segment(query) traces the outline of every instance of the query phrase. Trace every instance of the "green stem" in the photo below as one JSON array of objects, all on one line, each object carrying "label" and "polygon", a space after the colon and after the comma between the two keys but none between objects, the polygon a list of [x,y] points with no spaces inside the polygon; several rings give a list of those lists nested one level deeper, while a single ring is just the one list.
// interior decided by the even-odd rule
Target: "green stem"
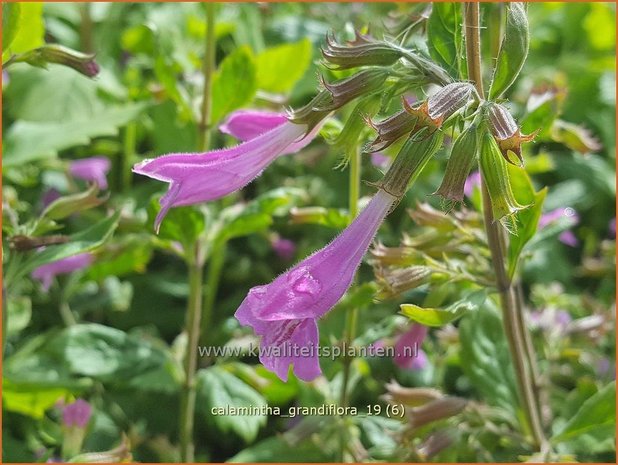
[{"label": "green stem", "polygon": [[200,322],[202,310],[202,299],[203,265],[200,261],[199,248],[197,244],[192,254],[193,260],[188,264],[189,286],[189,296],[186,319],[187,348],[184,361],[185,380],[182,386],[180,420],[180,446],[181,462],[190,463],[194,461],[194,445],[193,440],[196,392],[196,377],[198,348],[201,326]]},{"label": "green stem", "polygon": [[210,147],[211,104],[212,76],[215,65],[215,47],[216,43],[215,36],[215,3],[209,2],[205,5],[206,11],[206,31],[205,54],[203,65],[203,76],[204,80],[203,95],[200,119],[198,126],[198,145],[200,150],[205,151]]},{"label": "green stem", "polygon": [[[361,165],[360,150],[357,146],[350,149],[349,176],[349,216],[351,221],[358,215],[358,202],[360,194],[360,171]],[[353,343],[355,336],[358,317],[358,308],[351,308],[347,310],[346,321],[343,338],[345,346],[348,347]],[[340,402],[341,406],[346,407],[349,402],[348,389],[352,359],[344,355],[343,377],[340,395]]]},{"label": "green stem", "polygon": [[92,18],[90,12],[91,7],[89,3],[84,3],[80,5],[80,14],[81,18],[80,29],[80,39],[82,51],[85,53],[94,53],[93,34],[93,25]]},{"label": "green stem", "polygon": [[68,303],[63,299],[59,305],[59,309],[62,320],[65,326],[69,327],[78,323]]},{"label": "green stem", "polygon": [[[488,243],[496,276],[496,283],[499,294],[503,316],[503,324],[515,370],[519,394],[522,401],[529,429],[532,433],[534,444],[539,450],[547,450],[547,442],[542,427],[540,413],[535,399],[533,387],[535,383],[532,378],[533,374],[527,362],[525,337],[521,331],[526,329],[519,324],[521,316],[521,309],[511,280],[507,274],[505,260],[505,240],[503,231],[493,217],[490,198],[485,184],[482,180],[483,214]],[[469,79],[474,82],[479,96],[484,98],[480,49],[480,11],[478,3],[466,2],[464,6],[464,25],[466,41],[466,48]]]},{"label": "green stem", "polygon": [[126,193],[130,191],[132,182],[132,170],[133,158],[136,152],[137,123],[131,122],[126,125],[124,139],[124,149],[121,158],[122,179],[121,180],[121,191]]},{"label": "green stem", "polygon": [[202,338],[205,339],[207,335],[207,331],[210,326],[212,318],[214,306],[216,299],[222,271],[226,255],[227,244],[223,243],[213,249],[212,254],[210,257],[207,271],[205,291],[205,298],[202,322]]}]

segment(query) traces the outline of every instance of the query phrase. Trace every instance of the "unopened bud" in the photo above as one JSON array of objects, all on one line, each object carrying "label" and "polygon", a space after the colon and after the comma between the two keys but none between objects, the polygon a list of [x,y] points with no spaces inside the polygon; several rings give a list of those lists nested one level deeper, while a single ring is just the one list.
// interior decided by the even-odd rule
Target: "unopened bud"
[{"label": "unopened bud", "polygon": [[132,461],[132,455],[130,451],[129,443],[127,437],[123,435],[120,445],[113,449],[106,451],[100,452],[84,453],[74,457],[68,463],[126,463]]},{"label": "unopened bud", "polygon": [[445,397],[409,410],[410,416],[410,423],[413,428],[418,428],[432,422],[440,420],[454,416],[462,412],[467,404],[466,399],[455,397]]},{"label": "unopened bud", "polygon": [[494,220],[499,220],[508,230],[515,226],[510,220],[516,212],[527,207],[519,204],[516,200],[512,191],[510,180],[506,163],[494,138],[487,130],[482,136],[480,152],[480,164],[482,176],[490,196]]},{"label": "unopened bud", "polygon": [[327,34],[326,39],[326,48],[322,48],[322,54],[324,58],[328,63],[336,66],[336,69],[347,69],[364,66],[386,66],[394,64],[402,56],[401,49],[394,45],[386,42],[376,40],[366,35],[362,35],[357,32],[355,41],[349,43],[345,46],[337,44],[333,34]]},{"label": "unopened bud", "polygon": [[321,102],[313,108],[319,111],[332,111],[341,107],[355,98],[373,93],[381,89],[390,73],[388,69],[382,68],[372,68],[360,71],[352,76],[334,83],[328,83],[322,80],[323,85],[330,94],[332,98],[331,102],[327,101]]},{"label": "unopened bud", "polygon": [[298,109],[290,111],[287,118],[292,122],[298,124],[305,124],[308,128],[308,132],[315,128],[323,119],[327,117],[331,110],[318,109],[320,108],[332,104],[332,95],[326,90],[322,90],[306,105]]},{"label": "unopened bud", "polygon": [[395,404],[402,404],[409,407],[417,407],[444,397],[440,391],[432,388],[409,388],[401,386],[396,381],[392,381],[386,385],[387,394],[383,397],[389,402]]},{"label": "unopened bud", "polygon": [[409,265],[414,262],[418,253],[413,249],[409,247],[387,247],[380,243],[372,248],[370,252],[375,262],[382,266],[402,265],[405,266]]},{"label": "unopened bud", "polygon": [[428,135],[426,130],[422,130],[418,133],[410,136],[403,146],[381,182],[380,187],[395,197],[400,198],[406,193],[409,184],[414,182],[430,159],[441,148],[444,137],[442,131],[435,131]]},{"label": "unopened bud", "polygon": [[[538,130],[529,135],[522,135],[519,127],[509,111],[503,105],[497,104],[491,104],[489,107],[489,120],[491,132],[495,137],[503,157],[510,163],[516,165],[523,165],[523,158],[521,154],[521,143],[532,141],[538,132]],[[514,162],[509,155],[512,151],[517,157],[519,163]]]},{"label": "unopened bud", "polygon": [[453,430],[441,430],[433,433],[417,447],[417,453],[422,461],[427,461],[443,450],[451,446],[454,442],[455,435]]},{"label": "unopened bud", "polygon": [[457,111],[465,106],[469,102],[475,91],[474,85],[466,82],[454,82],[443,87],[427,99],[427,111],[429,116],[433,121],[442,123]]},{"label": "unopened bud", "polygon": [[593,137],[590,131],[578,125],[557,119],[552,123],[551,132],[552,139],[565,145],[571,149],[583,154],[593,153],[599,151],[602,147],[599,141]]},{"label": "unopened bud", "polygon": [[49,44],[42,47],[31,50],[17,57],[14,62],[25,62],[33,66],[44,68],[50,63],[60,64],[72,68],[82,74],[89,77],[93,77],[98,74],[100,69],[98,65],[94,60],[94,54],[85,54],[60,45],[53,44]]},{"label": "unopened bud", "polygon": [[383,150],[404,136],[412,133],[418,129],[417,123],[418,119],[404,110],[402,110],[379,122],[367,121],[378,134],[375,140],[368,146],[368,151],[375,152]]},{"label": "unopened bud", "polygon": [[423,266],[412,266],[405,268],[397,268],[382,270],[378,271],[378,279],[380,280],[382,287],[379,297],[383,298],[395,296],[407,291],[418,287],[429,282],[433,271],[429,267]]},{"label": "unopened bud", "polygon": [[466,180],[476,161],[478,148],[478,126],[472,124],[459,135],[452,146],[451,155],[448,161],[442,182],[435,194],[442,196],[447,202],[462,202],[464,198],[464,189]]}]

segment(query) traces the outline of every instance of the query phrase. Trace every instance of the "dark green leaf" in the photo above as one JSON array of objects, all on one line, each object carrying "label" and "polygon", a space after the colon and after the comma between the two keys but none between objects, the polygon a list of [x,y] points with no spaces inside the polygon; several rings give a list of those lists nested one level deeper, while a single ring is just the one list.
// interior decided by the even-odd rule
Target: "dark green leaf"
[{"label": "dark green leaf", "polygon": [[513,83],[519,74],[527,57],[530,39],[526,7],[524,3],[511,2],[506,4],[506,24],[504,37],[499,51],[493,76],[489,91],[489,99],[494,99],[501,96]]},{"label": "dark green leaf", "polygon": [[467,74],[465,62],[463,59],[463,35],[461,29],[461,5],[456,3],[436,3],[432,4],[432,12],[427,23],[428,47],[431,57],[439,64],[448,71],[451,76],[457,78],[460,74],[464,80]]}]

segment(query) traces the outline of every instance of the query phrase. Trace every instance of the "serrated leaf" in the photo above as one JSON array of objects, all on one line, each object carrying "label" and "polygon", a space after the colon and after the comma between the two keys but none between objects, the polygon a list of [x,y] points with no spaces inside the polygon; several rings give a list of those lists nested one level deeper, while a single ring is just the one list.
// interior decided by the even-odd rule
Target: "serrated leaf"
[{"label": "serrated leaf", "polygon": [[200,370],[197,375],[198,388],[197,389],[198,405],[203,414],[210,418],[222,433],[234,432],[248,443],[256,438],[260,428],[266,424],[267,416],[258,414],[238,415],[219,414],[213,415],[212,410],[219,408],[239,408],[243,407],[254,408],[267,407],[265,399],[252,388],[220,366],[215,366],[208,369]]},{"label": "serrated leaf", "polygon": [[93,250],[102,245],[113,233],[118,223],[121,211],[116,212],[116,213],[94,225],[88,229],[69,236],[69,242],[61,245],[51,246],[39,252],[34,252],[25,262],[20,269],[20,275],[26,275],[39,266],[85,252]]},{"label": "serrated leaf", "polygon": [[509,351],[506,339],[503,335],[503,329],[501,319],[491,299],[486,299],[485,305],[481,306],[478,311],[468,313],[459,326],[459,330],[461,345],[460,359],[462,360],[461,368],[468,377],[477,391],[488,404],[502,407],[515,417],[518,406],[518,399]]},{"label": "serrated leaf", "polygon": [[506,24],[504,37],[499,51],[493,76],[489,91],[489,99],[495,99],[504,93],[514,82],[518,76],[526,59],[528,52],[530,38],[526,7],[525,3],[511,2],[506,4]]},{"label": "serrated leaf", "polygon": [[414,321],[426,326],[439,327],[456,320],[469,312],[476,311],[485,300],[486,294],[481,291],[472,294],[444,308],[425,308],[412,304],[403,304],[400,306],[402,314]]},{"label": "serrated leaf", "polygon": [[614,427],[616,422],[615,411],[616,413],[616,387],[615,381],[607,385],[585,401],[577,412],[565,425],[557,434],[552,437],[551,442],[556,443],[566,441],[586,433],[610,426]]},{"label": "serrated leaf", "polygon": [[457,77],[461,74],[465,80],[467,72],[465,64],[462,60],[463,56],[463,36],[461,29],[460,5],[456,3],[436,3],[432,4],[432,11],[427,24],[428,41],[427,42],[429,51],[432,58],[448,71],[452,77]]},{"label": "serrated leaf", "polygon": [[76,146],[89,144],[91,140],[96,137],[117,135],[118,129],[131,121],[145,108],[145,104],[132,104],[122,107],[105,109],[86,121],[73,121],[58,123],[50,123],[19,121],[12,125],[7,131],[4,139],[3,156],[3,168],[20,165],[45,158],[55,157],[59,151]]},{"label": "serrated leaf", "polygon": [[298,42],[280,45],[266,49],[257,56],[257,72],[258,88],[269,92],[284,93],[292,90],[297,81],[301,79],[311,63],[312,53],[312,46],[309,39],[304,39]]},{"label": "serrated leaf", "polygon": [[224,116],[237,109],[251,102],[257,89],[256,63],[252,53],[248,45],[238,48],[223,60],[218,70],[214,73],[212,85],[212,105],[211,124],[215,124],[221,120]]},{"label": "serrated leaf", "polygon": [[[43,45],[45,31],[43,17],[43,3],[29,3],[21,2],[19,5],[18,23],[16,29],[9,31],[14,35],[7,48],[3,45],[3,61],[5,61],[5,50],[7,51],[7,55],[25,52]],[[9,19],[9,26],[15,27],[14,20]],[[3,38],[4,40],[4,18],[3,16]],[[3,15],[5,12],[3,4]]]}]

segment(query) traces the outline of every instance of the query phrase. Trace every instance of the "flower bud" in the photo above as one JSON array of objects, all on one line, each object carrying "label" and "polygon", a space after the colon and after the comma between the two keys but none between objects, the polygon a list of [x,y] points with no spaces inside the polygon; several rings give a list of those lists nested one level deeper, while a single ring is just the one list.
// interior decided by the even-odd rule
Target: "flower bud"
[{"label": "flower bud", "polygon": [[602,147],[601,143],[591,135],[590,131],[578,125],[557,119],[553,123],[551,129],[551,135],[552,139],[565,145],[571,149],[583,154],[593,153],[599,151]]},{"label": "flower bud", "polygon": [[380,187],[392,195],[400,199],[406,192],[409,184],[414,182],[431,157],[438,151],[442,144],[443,140],[443,133],[439,131],[433,131],[429,136],[427,128],[409,137],[403,146],[386,174],[380,183]]},{"label": "flower bud", "polygon": [[432,271],[429,267],[423,266],[412,266],[405,268],[389,268],[376,271],[381,285],[380,298],[393,297],[409,290],[414,289],[424,284],[428,283],[431,277]]},{"label": "flower bud", "polygon": [[417,124],[417,118],[413,117],[404,109],[393,115],[377,123],[368,120],[367,122],[372,128],[376,130],[378,134],[375,140],[368,146],[368,151],[375,152],[383,150],[391,145],[402,137],[413,132],[418,129]]},{"label": "flower bud", "polygon": [[348,46],[342,46],[336,43],[334,35],[327,33],[326,40],[326,47],[321,50],[324,58],[328,63],[336,66],[336,68],[341,70],[364,66],[388,66],[394,64],[402,55],[401,51],[397,46],[381,41],[376,40],[369,36],[360,34],[356,31],[356,39],[352,42],[348,42]]},{"label": "flower bud", "polygon": [[332,105],[333,98],[328,90],[322,90],[306,105],[298,109],[290,111],[288,116],[288,120],[296,124],[303,124],[307,126],[309,132],[314,128],[329,114],[331,110],[319,109],[319,108]]},{"label": "flower bud", "polygon": [[451,446],[454,441],[454,435],[452,431],[437,431],[433,433],[417,447],[417,453],[422,461],[427,461],[443,450]]},{"label": "flower bud", "polygon": [[443,87],[427,99],[427,113],[430,118],[439,125],[457,111],[465,106],[470,100],[475,90],[472,84],[465,82],[454,82]]},{"label": "flower bud", "polygon": [[[491,104],[489,108],[489,120],[491,132],[495,137],[503,157],[511,164],[522,166],[523,160],[521,153],[521,143],[532,141],[538,132],[538,130],[529,135],[523,135],[511,114],[503,105],[497,104]],[[520,163],[514,163],[509,155],[512,151],[517,157]]]},{"label": "flower bud", "polygon": [[132,455],[130,451],[130,446],[127,437],[123,434],[121,442],[117,447],[107,451],[99,452],[84,453],[74,457],[70,461],[74,463],[127,463],[132,461]]},{"label": "flower bud", "polygon": [[451,155],[448,161],[442,182],[435,194],[442,196],[447,202],[462,202],[464,198],[464,189],[466,180],[475,163],[478,149],[478,127],[472,124],[459,135],[452,146]]},{"label": "flower bud", "polygon": [[496,141],[489,132],[484,132],[482,136],[480,154],[480,166],[483,179],[486,185],[491,201],[494,220],[500,220],[507,229],[511,229],[512,225],[510,221],[511,217],[518,211],[527,207],[519,204],[514,197],[511,186],[506,162],[502,156]]},{"label": "flower bud", "polygon": [[383,397],[387,402],[395,404],[403,404],[409,407],[417,407],[439,399],[443,398],[443,394],[438,390],[431,388],[411,388],[403,387],[395,381],[392,381],[386,385],[387,394]]},{"label": "flower bud", "polygon": [[314,108],[319,111],[332,111],[341,107],[355,98],[373,93],[381,89],[390,73],[388,69],[382,68],[371,68],[360,71],[352,76],[334,83],[327,83],[322,78],[322,83],[325,88],[330,94],[332,98],[331,102],[326,101],[318,103]]},{"label": "flower bud", "polygon": [[33,66],[44,68],[50,63],[60,64],[71,68],[88,77],[95,77],[99,72],[99,66],[94,60],[94,54],[85,54],[60,45],[52,44],[48,44],[40,48],[34,49],[16,57],[15,62],[25,62]]},{"label": "flower bud", "polygon": [[458,414],[463,411],[467,404],[467,400],[456,397],[443,397],[445,398],[438,399],[418,407],[413,408],[409,410],[410,416],[410,423],[413,428],[417,428],[436,421],[451,417]]}]

